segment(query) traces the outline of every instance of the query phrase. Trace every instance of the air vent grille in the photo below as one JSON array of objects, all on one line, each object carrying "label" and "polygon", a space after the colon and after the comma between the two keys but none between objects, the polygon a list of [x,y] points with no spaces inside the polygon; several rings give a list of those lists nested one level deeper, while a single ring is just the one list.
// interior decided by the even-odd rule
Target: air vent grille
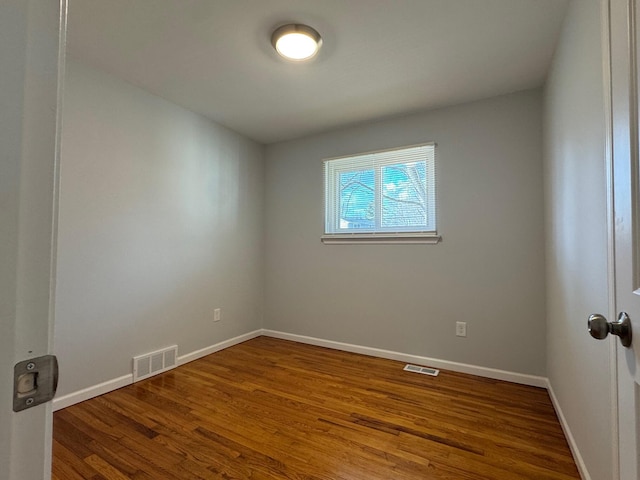
[{"label": "air vent grille", "polygon": [[175,367],[177,363],[177,345],[176,345],[135,357],[133,359],[133,381],[135,382],[166,371]]},{"label": "air vent grille", "polygon": [[423,374],[425,375],[436,376],[439,374],[439,370],[427,367],[424,367],[415,365],[407,364],[404,368],[403,370],[411,372]]}]

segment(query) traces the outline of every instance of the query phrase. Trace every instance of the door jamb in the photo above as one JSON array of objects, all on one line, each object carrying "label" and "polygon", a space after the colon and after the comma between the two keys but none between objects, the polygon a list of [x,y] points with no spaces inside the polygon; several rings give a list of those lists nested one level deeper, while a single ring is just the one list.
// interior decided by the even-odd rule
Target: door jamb
[{"label": "door jamb", "polygon": [[[603,79],[604,121],[604,157],[603,166],[605,170],[606,190],[606,220],[607,242],[607,292],[608,296],[607,317],[611,319],[616,318],[615,250],[615,232],[613,168],[613,135],[611,37],[610,14],[610,0],[601,0],[602,71]],[[617,344],[616,337],[612,336],[608,339],[609,345],[610,398],[611,406],[612,443],[611,447],[613,480],[620,480],[620,464],[618,398]]]}]

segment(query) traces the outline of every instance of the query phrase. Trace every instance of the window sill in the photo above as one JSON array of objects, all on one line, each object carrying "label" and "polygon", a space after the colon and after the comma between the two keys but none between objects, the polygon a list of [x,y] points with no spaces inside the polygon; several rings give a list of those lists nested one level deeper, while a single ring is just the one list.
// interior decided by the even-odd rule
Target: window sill
[{"label": "window sill", "polygon": [[366,234],[328,234],[320,236],[323,244],[350,244],[354,243],[373,244],[438,244],[441,240],[441,236],[433,233],[396,233],[392,234],[376,233],[370,233]]}]

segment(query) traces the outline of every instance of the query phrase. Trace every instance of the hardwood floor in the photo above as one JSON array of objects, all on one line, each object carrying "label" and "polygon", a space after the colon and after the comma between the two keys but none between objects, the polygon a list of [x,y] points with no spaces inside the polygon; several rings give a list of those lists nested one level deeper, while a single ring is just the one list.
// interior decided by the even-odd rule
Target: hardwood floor
[{"label": "hardwood floor", "polygon": [[193,362],[166,373],[54,413],[53,480],[172,479],[304,479],[308,480],[523,479],[580,479],[546,390],[445,371],[436,378],[403,371],[402,363],[264,337],[260,337]]}]

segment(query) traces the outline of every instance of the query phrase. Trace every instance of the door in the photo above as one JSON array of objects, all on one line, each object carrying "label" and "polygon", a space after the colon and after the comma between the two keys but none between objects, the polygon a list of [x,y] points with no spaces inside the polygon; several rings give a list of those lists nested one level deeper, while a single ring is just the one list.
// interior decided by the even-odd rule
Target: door
[{"label": "door", "polygon": [[615,274],[615,300],[617,312],[625,312],[630,316],[632,333],[635,337],[628,348],[623,347],[620,341],[616,341],[618,404],[618,422],[620,479],[625,480],[637,480],[640,472],[638,457],[640,453],[638,443],[640,412],[640,257],[640,165],[638,153],[640,149],[640,132],[638,128],[639,94],[638,86],[639,46],[636,26],[640,18],[637,11],[636,0],[611,0],[610,9],[611,101],[613,204],[613,238]]},{"label": "door", "polygon": [[54,269],[55,261],[57,166],[60,126],[59,94],[63,70],[64,36],[66,21],[66,0],[52,1],[30,0],[0,0],[0,280],[0,480],[42,480],[50,477],[51,422],[52,416],[51,402],[17,412],[13,411],[13,372],[15,363],[51,353]]}]

